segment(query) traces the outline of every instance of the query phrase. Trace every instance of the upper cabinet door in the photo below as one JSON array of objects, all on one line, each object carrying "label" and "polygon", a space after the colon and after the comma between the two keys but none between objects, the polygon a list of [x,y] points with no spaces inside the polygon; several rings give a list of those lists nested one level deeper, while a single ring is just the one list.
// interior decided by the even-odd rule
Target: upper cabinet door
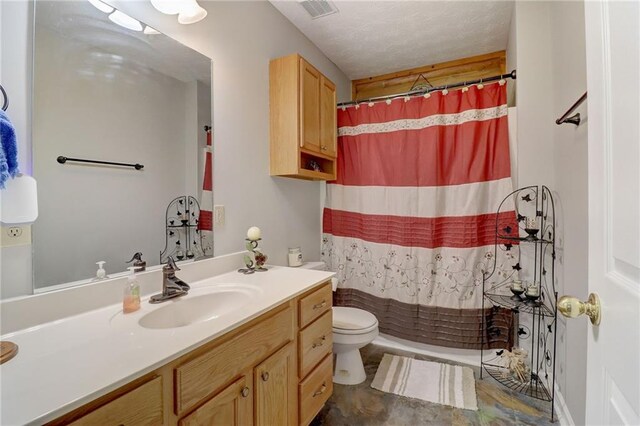
[{"label": "upper cabinet door", "polygon": [[321,152],[320,133],[320,97],[321,75],[314,67],[301,58],[300,61],[300,124],[300,147],[317,152]]},{"label": "upper cabinet door", "polygon": [[337,115],[336,86],[322,75],[320,89],[320,146],[321,152],[332,157],[336,156],[337,146],[336,148],[337,138]]}]

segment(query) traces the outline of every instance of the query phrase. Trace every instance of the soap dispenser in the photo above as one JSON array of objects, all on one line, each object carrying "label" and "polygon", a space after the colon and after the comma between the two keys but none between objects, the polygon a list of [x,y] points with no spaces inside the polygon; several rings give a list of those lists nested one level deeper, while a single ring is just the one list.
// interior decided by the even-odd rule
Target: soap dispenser
[{"label": "soap dispenser", "polygon": [[95,263],[98,265],[98,269],[96,273],[96,278],[95,276],[94,281],[97,281],[109,278],[104,268],[105,261],[99,261]]},{"label": "soap dispenser", "polygon": [[125,314],[137,311],[140,307],[140,289],[139,284],[137,278],[135,274],[136,267],[128,267],[129,273],[127,278],[127,282],[125,285],[123,297],[123,311]]}]

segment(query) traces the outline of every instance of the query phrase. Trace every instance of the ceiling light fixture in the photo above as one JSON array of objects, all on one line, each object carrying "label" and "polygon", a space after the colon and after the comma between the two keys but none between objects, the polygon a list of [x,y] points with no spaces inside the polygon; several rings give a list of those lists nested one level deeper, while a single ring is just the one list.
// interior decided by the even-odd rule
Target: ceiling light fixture
[{"label": "ceiling light fixture", "polygon": [[150,0],[153,7],[162,13],[170,15],[178,14],[178,22],[181,24],[192,24],[200,21],[207,16],[207,11],[199,5],[196,0]]},{"label": "ceiling light fixture", "polygon": [[126,14],[118,10],[116,10],[108,16],[111,21],[125,28],[135,31],[142,31],[143,29],[142,25],[140,22]]},{"label": "ceiling light fixture", "polygon": [[88,0],[93,6],[99,10],[104,13],[110,13],[114,11],[114,8],[99,0]]},{"label": "ceiling light fixture", "polygon": [[181,12],[183,8],[182,1],[176,0],[150,0],[154,8],[164,14],[173,15],[177,14]]},{"label": "ceiling light fixture", "polygon": [[192,24],[200,21],[207,16],[207,11],[198,4],[196,0],[184,0],[184,5],[178,16],[178,22],[181,24]]}]

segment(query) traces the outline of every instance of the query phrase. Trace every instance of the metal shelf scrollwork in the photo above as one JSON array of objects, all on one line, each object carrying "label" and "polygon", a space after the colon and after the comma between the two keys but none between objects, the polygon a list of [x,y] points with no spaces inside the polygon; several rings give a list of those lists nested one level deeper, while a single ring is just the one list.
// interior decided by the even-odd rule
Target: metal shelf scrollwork
[{"label": "metal shelf scrollwork", "polygon": [[[483,274],[483,309],[509,309],[517,318],[513,339],[515,347],[505,348],[512,352],[519,344],[528,351],[525,366],[526,374],[516,377],[505,364],[504,350],[497,350],[493,356],[481,353],[481,378],[485,372],[500,383],[516,392],[551,403],[551,421],[554,422],[555,362],[557,335],[557,307],[558,297],[555,285],[555,254],[556,221],[553,195],[546,186],[528,186],[512,192],[500,204],[496,213],[494,260],[493,267]],[[527,299],[527,293],[513,286],[513,282],[521,278],[530,282],[539,290]],[[497,266],[498,254],[507,250],[515,263],[506,271]],[[483,349],[488,349],[489,327],[483,323]],[[537,226],[525,226],[533,221]]]},{"label": "metal shelf scrollwork", "polygon": [[171,201],[167,208],[165,218],[165,248],[160,254],[160,263],[165,263],[170,255],[177,260],[198,259],[206,257],[202,242],[202,236],[199,227],[200,209],[198,201],[193,196],[179,196]]}]

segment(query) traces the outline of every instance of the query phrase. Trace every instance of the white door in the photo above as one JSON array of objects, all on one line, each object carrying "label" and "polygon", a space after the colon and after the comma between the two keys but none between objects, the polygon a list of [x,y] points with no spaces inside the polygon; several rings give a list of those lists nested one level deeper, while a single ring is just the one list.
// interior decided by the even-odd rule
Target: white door
[{"label": "white door", "polygon": [[589,2],[585,1],[588,106],[589,206],[589,291],[599,294],[602,307],[601,325],[588,328],[588,352],[586,420],[589,425],[640,425],[640,83],[640,1]]}]

